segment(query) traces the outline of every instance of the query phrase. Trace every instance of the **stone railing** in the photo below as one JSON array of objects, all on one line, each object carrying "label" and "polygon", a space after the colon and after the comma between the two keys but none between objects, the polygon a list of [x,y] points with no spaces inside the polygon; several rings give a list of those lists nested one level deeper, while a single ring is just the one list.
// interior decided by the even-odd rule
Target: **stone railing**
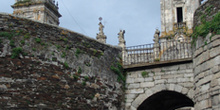
[{"label": "stone railing", "polygon": [[183,59],[188,59],[192,57],[191,53],[191,43],[187,41],[167,41],[169,42],[165,42],[149,44],[135,46],[127,47],[123,53],[123,65],[126,66],[136,64],[151,63],[169,61]]}]

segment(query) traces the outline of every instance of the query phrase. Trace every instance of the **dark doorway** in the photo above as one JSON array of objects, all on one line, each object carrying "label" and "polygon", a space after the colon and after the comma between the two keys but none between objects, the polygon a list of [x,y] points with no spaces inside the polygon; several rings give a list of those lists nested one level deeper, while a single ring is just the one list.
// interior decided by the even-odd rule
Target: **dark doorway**
[{"label": "dark doorway", "polygon": [[184,107],[193,107],[194,105],[193,101],[191,99],[184,95],[180,93],[173,91],[162,91],[160,92],[159,92],[153,95],[148,98],[139,106],[137,110],[173,110]]},{"label": "dark doorway", "polygon": [[177,10],[177,22],[179,23],[183,22],[183,12],[182,7],[178,7]]}]

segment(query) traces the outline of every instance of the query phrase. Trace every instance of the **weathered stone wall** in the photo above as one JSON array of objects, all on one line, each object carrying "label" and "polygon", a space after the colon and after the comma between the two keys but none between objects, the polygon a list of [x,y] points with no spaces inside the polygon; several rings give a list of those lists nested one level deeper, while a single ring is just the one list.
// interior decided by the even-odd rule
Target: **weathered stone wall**
[{"label": "weathered stone wall", "polygon": [[[201,19],[203,19],[203,17],[205,17],[205,20],[208,21],[212,20],[213,16],[218,12],[220,11],[220,2],[217,0],[209,0],[207,1],[198,8],[197,9],[194,14],[194,16],[193,20],[194,18],[193,22],[194,20],[193,24],[194,24],[193,26],[194,28],[200,24],[201,24]],[[208,16],[203,16],[205,15],[209,15]]]},{"label": "weathered stone wall", "polygon": [[95,40],[71,31],[54,26],[33,21],[28,19],[16,17],[8,14],[0,14],[0,105],[1,109],[63,109],[86,110],[101,110],[114,109],[112,110],[120,109],[123,102],[123,97],[122,84],[117,81],[118,75],[111,71],[110,67],[113,66],[120,61],[121,49],[116,47],[100,43]]},{"label": "weathered stone wall", "polygon": [[[195,104],[195,110],[205,110],[203,109],[219,110],[220,108],[220,50],[220,35],[216,35],[211,38],[212,39],[208,41],[207,45],[205,45],[197,47],[194,53],[193,65],[194,67],[195,87],[195,94],[194,98]],[[208,34],[207,39],[209,39],[210,35],[209,36]],[[203,43],[202,43],[200,44],[205,44]]]},{"label": "weathered stone wall", "polygon": [[[219,110],[220,108],[220,50],[220,35],[216,35],[214,36],[210,34],[206,35],[208,36],[199,36],[197,40],[196,39],[196,44],[194,48],[194,52],[193,56],[194,56],[193,60],[195,85],[195,94],[194,98],[195,104],[195,110],[204,110],[208,109],[215,110]],[[201,24],[202,20],[204,20],[208,21],[212,20],[214,15],[220,11],[220,2],[217,0],[208,0],[208,1],[201,5],[196,11],[194,17],[194,28],[199,25]]]},{"label": "weathered stone wall", "polygon": [[[126,86],[127,88],[125,96],[126,100],[126,110],[136,110],[141,103],[146,99],[152,95],[163,90],[167,90],[174,91],[181,93],[187,96],[192,99],[193,99],[194,90],[193,89],[193,80],[194,82],[193,73],[192,62],[187,62],[185,63],[181,63],[173,65],[167,65],[169,64],[163,65],[155,65],[154,67],[150,67],[150,66],[139,70],[131,71],[128,70]],[[144,71],[146,74],[144,77],[143,74]]]}]

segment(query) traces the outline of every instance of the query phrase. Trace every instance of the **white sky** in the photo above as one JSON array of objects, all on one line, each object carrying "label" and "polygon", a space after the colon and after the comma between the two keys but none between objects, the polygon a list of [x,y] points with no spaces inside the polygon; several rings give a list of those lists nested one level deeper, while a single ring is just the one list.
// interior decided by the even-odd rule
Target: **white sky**
[{"label": "white sky", "polygon": [[[125,38],[127,46],[139,45],[143,44],[152,43],[153,36],[156,28],[160,28],[160,0],[56,0],[59,4],[59,11],[62,16],[60,19],[60,26],[68,29],[85,35],[96,39],[96,33],[99,33],[98,26],[99,21],[98,18],[101,17],[104,19],[102,21],[105,27],[104,32],[107,37],[107,44],[118,45],[118,34],[121,29],[125,30]],[[13,10],[10,5],[14,4],[15,0],[0,0],[0,12],[12,13]]]}]

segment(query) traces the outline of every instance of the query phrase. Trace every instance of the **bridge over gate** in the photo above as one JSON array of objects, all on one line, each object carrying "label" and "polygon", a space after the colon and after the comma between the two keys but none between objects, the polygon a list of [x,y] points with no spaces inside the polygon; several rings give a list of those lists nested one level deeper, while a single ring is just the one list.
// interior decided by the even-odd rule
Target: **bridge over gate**
[{"label": "bridge over gate", "polygon": [[[127,74],[126,87],[127,87],[126,94],[126,110],[171,110],[176,109],[187,110],[191,110],[194,105],[193,100],[193,80],[194,82],[193,73],[192,54],[190,42],[186,41],[169,41],[167,42],[158,43],[127,47],[123,52],[123,67],[127,70]],[[182,108],[186,106],[188,108]]]}]

